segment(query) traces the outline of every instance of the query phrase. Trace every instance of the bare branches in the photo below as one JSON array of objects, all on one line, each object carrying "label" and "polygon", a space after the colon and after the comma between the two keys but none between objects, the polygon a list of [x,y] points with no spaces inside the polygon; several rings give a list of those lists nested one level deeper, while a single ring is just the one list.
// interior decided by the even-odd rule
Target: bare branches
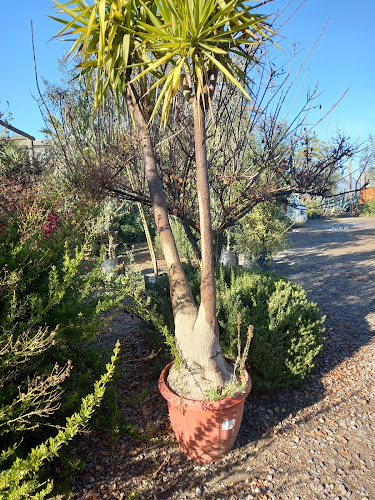
[{"label": "bare branches", "polygon": [[[210,98],[210,111],[207,115],[207,163],[210,171],[212,215],[215,233],[231,226],[260,202],[273,199],[284,200],[293,192],[327,195],[331,193],[337,173],[347,159],[358,151],[358,146],[349,143],[348,139],[338,137],[329,144],[317,142],[312,134],[311,113],[319,108],[319,91],[317,86],[307,93],[305,101],[301,99],[306,78],[302,73],[307,57],[294,69],[299,55],[294,51],[287,67],[277,68],[264,48],[253,47],[248,51],[259,63],[254,66],[249,59],[241,63],[253,101],[247,100],[237,88],[220,76],[215,83],[216,91]],[[131,119],[123,107],[121,121],[109,96],[105,108],[100,108],[96,120],[84,114],[93,98],[87,91],[84,99],[79,99],[70,91],[61,94],[56,101],[59,121],[59,128],[69,160],[63,168],[73,184],[92,190],[94,196],[103,196],[107,193],[120,198],[141,203],[150,206],[138,141],[133,134]],[[199,230],[197,199],[193,188],[195,173],[194,146],[192,139],[192,115],[182,89],[175,98],[166,130],[160,127],[160,116],[154,115],[150,133],[154,144],[156,162],[166,196],[169,213],[180,218],[193,229]],[[310,144],[324,153],[322,157],[303,153]],[[315,124],[320,123],[341,100],[343,96]],[[57,89],[50,87],[48,91],[50,102]],[[134,183],[130,182],[126,172],[129,167]],[[78,96],[83,91],[74,83]]]}]

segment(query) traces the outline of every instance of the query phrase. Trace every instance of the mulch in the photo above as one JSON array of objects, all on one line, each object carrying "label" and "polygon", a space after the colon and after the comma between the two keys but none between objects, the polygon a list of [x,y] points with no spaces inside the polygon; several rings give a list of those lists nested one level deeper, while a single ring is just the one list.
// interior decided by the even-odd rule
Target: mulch
[{"label": "mulch", "polygon": [[375,397],[375,278],[375,221],[357,219],[351,227],[348,220],[312,221],[290,233],[292,247],[275,258],[275,271],[302,285],[306,290],[310,299],[317,302],[323,314],[327,315],[325,349],[316,370],[303,387],[284,389],[263,397],[248,396],[241,429],[234,449],[219,462],[203,465],[189,462],[179,451],[169,424],[166,403],[157,390],[157,376],[150,378],[150,373],[155,372],[158,358],[142,341],[142,331],[138,320],[120,311],[112,322],[110,330],[97,341],[106,347],[112,346],[118,337],[121,341],[124,360],[120,376],[116,382],[118,393],[117,409],[133,427],[133,436],[122,429],[116,437],[97,430],[82,434],[70,449],[72,456],[80,456],[86,463],[86,470],[73,476],[72,499],[186,499],[191,498],[222,499],[375,499]]}]

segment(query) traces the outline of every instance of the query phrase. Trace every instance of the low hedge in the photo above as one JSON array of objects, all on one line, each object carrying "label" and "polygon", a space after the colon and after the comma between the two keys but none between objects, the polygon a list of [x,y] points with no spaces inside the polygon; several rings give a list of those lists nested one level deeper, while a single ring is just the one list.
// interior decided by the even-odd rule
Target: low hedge
[{"label": "low hedge", "polygon": [[266,392],[300,383],[309,375],[315,366],[316,360],[323,346],[324,321],[316,304],[308,301],[305,291],[299,286],[286,280],[280,276],[264,274],[257,272],[240,272],[221,270],[219,274],[217,293],[218,320],[221,334],[221,345],[225,354],[233,359],[237,354],[238,324],[238,315],[241,315],[240,329],[241,343],[245,345],[248,326],[253,324],[254,332],[248,356],[248,364],[255,392]]}]

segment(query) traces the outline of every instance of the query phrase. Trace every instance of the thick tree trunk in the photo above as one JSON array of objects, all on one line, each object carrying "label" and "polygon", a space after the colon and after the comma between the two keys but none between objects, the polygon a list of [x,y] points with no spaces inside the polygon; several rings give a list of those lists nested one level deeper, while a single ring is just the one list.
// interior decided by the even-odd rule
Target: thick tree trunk
[{"label": "thick tree trunk", "polygon": [[206,159],[204,111],[195,100],[193,107],[195,142],[195,150],[197,174],[196,180],[200,218],[202,265],[201,290],[201,302],[193,330],[191,335],[181,337],[176,327],[176,335],[180,351],[183,355],[183,362],[179,371],[171,370],[168,378],[168,382],[172,389],[183,397],[200,400],[205,398],[205,391],[218,387],[223,387],[230,377],[232,372],[230,366],[223,357],[219,341],[219,332],[216,311],[216,289],[213,254],[213,246],[211,224],[209,182]]},{"label": "thick tree trunk", "polygon": [[204,126],[204,115],[200,109],[194,108],[196,128],[197,183],[202,241],[202,265],[201,304],[198,310],[194,302],[189,284],[183,271],[169,222],[165,197],[155,163],[154,153],[146,120],[135,98],[130,93],[128,103],[134,117],[143,154],[145,173],[149,188],[155,221],[168,271],[175,327],[176,345],[181,357],[180,368],[172,367],[169,374],[168,381],[170,388],[183,397],[200,400],[205,399],[205,391],[214,387],[222,387],[231,375],[230,367],[224,360],[219,343],[218,328],[216,313],[216,295],[212,248],[212,243],[208,177],[206,165]]},{"label": "thick tree trunk", "polygon": [[178,254],[171,228],[169,222],[166,202],[160,178],[157,171],[153,148],[147,124],[140,107],[134,96],[131,95],[130,91],[127,97],[129,108],[131,109],[138,131],[138,135],[142,150],[146,178],[148,183],[155,222],[159,234],[164,256],[167,266],[169,278],[171,286],[171,294],[172,304],[174,311],[187,309],[194,319],[190,322],[194,323],[197,313],[197,309],[192,296],[189,284],[185,276]]}]

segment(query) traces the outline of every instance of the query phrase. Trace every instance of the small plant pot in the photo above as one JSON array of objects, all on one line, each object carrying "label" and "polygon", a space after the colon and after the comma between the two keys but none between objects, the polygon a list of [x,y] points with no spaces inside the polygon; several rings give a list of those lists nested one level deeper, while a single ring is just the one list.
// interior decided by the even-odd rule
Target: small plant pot
[{"label": "small plant pot", "polygon": [[101,265],[102,272],[105,274],[110,274],[108,275],[116,274],[117,272],[117,267],[120,263],[118,258],[115,258],[111,259],[104,259]]},{"label": "small plant pot", "polygon": [[178,395],[169,388],[166,381],[172,362],[163,369],[159,379],[159,389],[163,397],[167,400],[171,424],[177,439],[180,450],[188,459],[201,463],[207,463],[219,460],[231,450],[238,434],[243,414],[244,402],[251,389],[251,382],[249,374],[245,371],[243,376],[246,378],[247,386],[246,392],[235,397],[228,397],[218,401],[199,401],[187,399]]},{"label": "small plant pot", "polygon": [[144,277],[145,290],[152,290],[155,286],[156,283],[158,279],[165,278],[163,277],[167,276],[167,273],[162,273],[157,276],[153,273],[154,274],[145,274]]},{"label": "small plant pot", "polygon": [[237,258],[235,253],[231,250],[230,250],[223,248],[220,256],[219,263],[224,266],[236,266],[237,264]]}]

